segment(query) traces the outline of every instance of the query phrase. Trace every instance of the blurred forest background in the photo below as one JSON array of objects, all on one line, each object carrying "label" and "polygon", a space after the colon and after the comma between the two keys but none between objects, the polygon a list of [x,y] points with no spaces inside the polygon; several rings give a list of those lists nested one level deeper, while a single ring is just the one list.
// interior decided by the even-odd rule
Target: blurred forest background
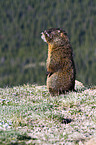
[{"label": "blurred forest background", "polygon": [[42,85],[46,83],[46,70],[47,48],[47,44],[42,41],[41,36],[41,32],[52,27],[59,27],[65,30],[68,34],[73,48],[74,58],[76,66],[77,73],[77,77],[76,79],[82,82],[87,85],[96,85],[96,0],[0,0],[0,87],[26,84],[26,83]]}]

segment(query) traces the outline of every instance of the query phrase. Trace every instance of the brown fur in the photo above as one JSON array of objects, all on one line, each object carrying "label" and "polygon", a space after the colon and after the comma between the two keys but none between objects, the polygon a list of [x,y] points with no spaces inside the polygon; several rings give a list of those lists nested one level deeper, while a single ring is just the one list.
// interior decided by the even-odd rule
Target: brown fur
[{"label": "brown fur", "polygon": [[75,67],[73,59],[72,48],[69,41],[68,37],[65,31],[61,29],[57,28],[51,28],[53,29],[45,30],[42,34],[42,39],[44,39],[48,44],[48,51],[47,66],[47,70],[48,74],[47,79],[47,87],[51,95],[58,95],[65,92],[70,90],[74,90],[75,80]]}]

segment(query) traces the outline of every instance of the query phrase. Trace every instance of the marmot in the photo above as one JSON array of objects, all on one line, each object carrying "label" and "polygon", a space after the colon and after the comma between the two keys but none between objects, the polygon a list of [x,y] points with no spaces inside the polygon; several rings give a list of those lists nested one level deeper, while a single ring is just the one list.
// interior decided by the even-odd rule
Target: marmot
[{"label": "marmot", "polygon": [[41,38],[47,43],[48,43],[48,50],[47,67],[47,74],[48,72],[47,81],[47,87],[52,96],[57,95],[59,95],[68,91],[71,90],[71,91],[74,90],[75,82],[75,77],[76,72],[74,63],[73,58],[73,54],[71,45],[68,38],[67,33],[63,30],[59,28],[52,28],[50,29],[45,31],[40,34],[42,34]]}]

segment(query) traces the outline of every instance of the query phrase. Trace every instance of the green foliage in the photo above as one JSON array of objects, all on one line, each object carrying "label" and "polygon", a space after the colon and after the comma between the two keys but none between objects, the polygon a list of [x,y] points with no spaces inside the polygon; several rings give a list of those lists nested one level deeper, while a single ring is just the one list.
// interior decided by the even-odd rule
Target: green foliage
[{"label": "green foliage", "polygon": [[[0,86],[3,87],[7,85],[11,86],[26,83],[32,83],[45,84],[46,76],[46,72],[45,65],[41,66],[41,62],[46,62],[47,54],[47,45],[43,43],[40,37],[40,34],[42,31],[51,27],[59,27],[64,29],[68,34],[73,48],[74,56],[77,72],[77,79],[81,80],[84,84],[96,84],[95,76],[96,77],[96,40],[96,33],[95,35],[96,29],[96,1],[94,0],[93,1],[89,0],[85,1],[77,0],[78,1],[70,0],[59,0],[61,1],[55,0],[51,1],[49,0],[43,1],[45,0],[40,0],[37,2],[34,0],[22,1],[24,0],[16,0],[12,1],[12,0],[5,1],[1,0],[0,3]],[[30,65],[32,67],[25,67]]]}]

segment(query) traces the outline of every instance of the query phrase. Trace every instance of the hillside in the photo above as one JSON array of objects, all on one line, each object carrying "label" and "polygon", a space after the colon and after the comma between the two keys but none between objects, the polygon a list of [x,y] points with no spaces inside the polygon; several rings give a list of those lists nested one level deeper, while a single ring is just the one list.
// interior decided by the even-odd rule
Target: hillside
[{"label": "hillside", "polygon": [[45,84],[46,80],[46,71],[45,64],[47,56],[47,45],[43,43],[40,37],[42,31],[49,28],[54,27],[59,27],[65,30],[68,34],[73,48],[74,56],[77,72],[77,79],[81,81],[85,84],[88,85],[92,84],[96,84],[96,69],[96,0],[89,0],[85,1],[77,0],[76,1],[72,0],[51,0],[53,1],[48,0],[44,1],[45,0],[39,0],[37,3],[36,0],[30,0],[26,1],[22,0],[10,0],[6,1],[0,0],[0,87],[10,86],[17,85],[21,85],[25,83],[38,84]]},{"label": "hillside", "polygon": [[0,145],[8,145],[6,144],[15,145],[23,145],[28,144],[26,145],[41,144],[54,144],[59,145],[57,144],[76,145],[82,145],[91,138],[95,136],[96,136],[96,87],[87,88],[83,86],[83,84],[77,81],[76,80],[76,85],[75,87],[77,91],[78,92],[71,92],[65,95],[55,96],[56,97],[51,97],[47,90],[46,86],[42,86],[30,85],[29,84],[21,86],[15,86],[11,88],[8,88],[8,87],[4,89],[0,88]]}]

